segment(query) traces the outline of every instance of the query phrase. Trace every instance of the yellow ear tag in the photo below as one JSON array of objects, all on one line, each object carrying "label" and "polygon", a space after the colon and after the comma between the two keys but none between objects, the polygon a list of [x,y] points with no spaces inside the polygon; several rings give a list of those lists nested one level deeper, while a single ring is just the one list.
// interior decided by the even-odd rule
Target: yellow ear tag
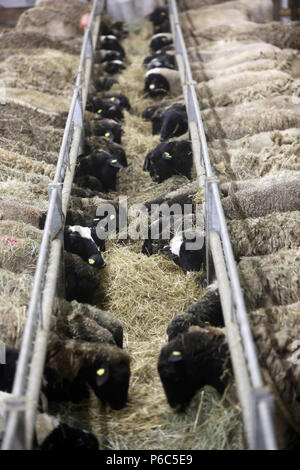
[{"label": "yellow ear tag", "polygon": [[101,368],[97,370],[96,374],[100,376],[104,375],[105,371],[105,369],[103,368]]},{"label": "yellow ear tag", "polygon": [[109,131],[108,133],[107,131],[105,134],[105,137],[109,137],[110,135]]},{"label": "yellow ear tag", "polygon": [[94,218],[93,221],[96,221],[94,222],[99,221],[100,221],[100,218]]},{"label": "yellow ear tag", "polygon": [[111,97],[110,99],[111,101],[115,101],[115,97]]},{"label": "yellow ear tag", "polygon": [[100,109],[96,112],[99,114],[103,113],[102,112],[102,109]]},{"label": "yellow ear tag", "polygon": [[118,161],[115,159],[111,161],[113,162],[111,163],[116,163]]},{"label": "yellow ear tag", "polygon": [[163,37],[162,40],[164,42],[168,39],[165,37]]},{"label": "yellow ear tag", "polygon": [[149,89],[154,89],[155,88],[155,84],[150,84]]},{"label": "yellow ear tag", "polygon": [[91,258],[88,260],[89,264],[94,264],[95,262],[95,260]]},{"label": "yellow ear tag", "polygon": [[113,216],[112,214],[110,217],[110,220],[114,220],[115,218],[114,214]]},{"label": "yellow ear tag", "polygon": [[161,16],[165,16],[167,14],[165,12],[161,12]]},{"label": "yellow ear tag", "polygon": [[174,356],[181,356],[181,352],[179,351],[173,351],[172,354]]}]

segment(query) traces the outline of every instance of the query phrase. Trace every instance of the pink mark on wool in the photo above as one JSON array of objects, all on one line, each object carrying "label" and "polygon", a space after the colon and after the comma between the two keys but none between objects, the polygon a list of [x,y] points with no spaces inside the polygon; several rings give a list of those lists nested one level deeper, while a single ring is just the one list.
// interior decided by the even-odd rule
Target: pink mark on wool
[{"label": "pink mark on wool", "polygon": [[17,244],[18,242],[18,240],[17,239],[13,239],[8,237],[4,237],[3,240],[10,243]]}]

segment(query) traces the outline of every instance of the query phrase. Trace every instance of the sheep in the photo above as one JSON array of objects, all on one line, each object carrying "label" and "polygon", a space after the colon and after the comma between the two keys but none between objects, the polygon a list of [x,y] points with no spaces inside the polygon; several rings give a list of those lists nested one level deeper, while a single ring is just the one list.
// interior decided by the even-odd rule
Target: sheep
[{"label": "sheep", "polygon": [[180,334],[187,332],[190,326],[198,326],[205,328],[207,324],[216,327],[224,327],[224,322],[217,284],[216,282],[208,286],[207,290],[203,296],[197,301],[188,306],[185,312],[175,315],[168,325],[166,330],[168,337],[168,341],[172,340]]},{"label": "sheep", "polygon": [[101,50],[97,50],[95,54],[95,61],[96,63],[100,63],[109,62],[115,60],[121,60],[122,58],[121,53],[117,51]]},{"label": "sheep", "polygon": [[299,279],[300,257],[299,247],[298,249],[281,250],[270,255],[260,256],[242,257],[238,265],[238,270],[241,283],[244,290],[245,299],[247,307],[251,310],[262,307],[267,307],[270,305],[284,305],[299,301],[300,283]]},{"label": "sheep", "polygon": [[0,363],[0,393],[4,392],[8,393],[12,392],[14,377],[16,372],[17,363],[19,352],[17,349],[7,346],[6,345],[5,356],[5,363],[3,364]]},{"label": "sheep", "polygon": [[114,50],[119,52],[121,56],[122,60],[125,56],[125,52],[124,49],[115,35],[101,35],[100,38],[100,49],[110,50]]},{"label": "sheep", "polygon": [[226,339],[223,330],[215,327],[208,326],[205,328],[191,327],[188,332],[181,334],[171,341],[161,349],[158,361],[158,370],[169,405],[173,408],[179,407],[182,409],[188,404],[198,389],[206,385],[211,385],[222,395],[232,375],[230,355]]},{"label": "sheep", "polygon": [[66,250],[72,253],[80,256],[83,260],[88,262],[92,267],[97,268],[102,268],[106,266],[106,264],[103,258],[100,250],[93,239],[91,233],[91,229],[88,227],[82,227],[78,225],[72,226],[66,226],[64,230],[64,246]]},{"label": "sheep", "polygon": [[263,217],[254,218],[249,218],[240,220],[228,221],[228,229],[234,253],[236,261],[242,256],[253,256],[270,254],[282,249],[295,249],[299,246],[300,236],[300,211],[292,211],[290,212],[269,214]]},{"label": "sheep", "polygon": [[181,174],[189,178],[191,177],[191,169],[193,164],[192,157],[192,152],[191,145],[189,141],[182,140],[177,142],[175,141],[166,143],[162,143],[158,145],[150,152],[146,155],[144,163],[143,170],[149,172],[152,179],[157,182],[161,182],[175,174]]},{"label": "sheep", "polygon": [[76,168],[76,178],[81,176],[90,175],[95,177],[100,180],[102,184],[105,191],[111,190],[115,190],[116,188],[117,173],[123,166],[118,160],[115,156],[113,156],[108,153],[100,151],[101,152],[94,151],[89,155],[85,157],[80,158]]},{"label": "sheep", "polygon": [[128,33],[128,31],[125,23],[118,21],[114,21],[108,16],[104,13],[102,11],[101,16],[101,24],[100,29],[101,35],[113,35],[117,37],[119,39],[126,37]]},{"label": "sheep", "polygon": [[233,139],[238,139],[246,135],[251,135],[262,132],[274,130],[282,130],[299,126],[300,120],[298,98],[287,96],[277,96],[279,97],[270,98],[240,105],[223,107],[205,110],[202,113],[206,135],[208,141],[224,138]]},{"label": "sheep", "polygon": [[91,343],[116,345],[115,341],[111,332],[96,321],[89,313],[90,306],[87,305],[87,311],[85,316],[79,309],[73,311],[72,305],[65,301],[60,301],[60,302],[56,316],[52,320],[51,330],[61,337],[69,339],[74,339]]},{"label": "sheep", "polygon": [[[188,332],[179,335],[162,348],[158,362],[158,371],[170,406],[184,408],[189,402],[198,389],[206,385],[212,385],[221,395],[232,383],[232,367],[229,350],[224,329],[207,326],[205,328],[191,327]],[[299,440],[300,424],[299,419],[300,413],[298,395],[299,397],[299,366],[293,360],[299,336],[299,328],[279,331],[271,325],[262,325],[252,328],[253,335],[257,345],[257,351],[264,375],[265,380],[272,388],[275,393],[276,405],[276,432],[279,439],[280,447],[285,447],[291,444],[290,438]]]},{"label": "sheep", "polygon": [[93,105],[96,111],[100,108],[103,101],[120,106],[123,109],[125,109],[129,111],[131,108],[128,98],[124,94],[120,93],[116,93],[102,92],[104,93],[94,95],[90,98],[89,103],[90,101]]},{"label": "sheep", "polygon": [[115,121],[111,119],[94,119],[85,123],[85,135],[88,136],[94,135],[99,136],[105,136],[110,140],[118,144],[121,144],[122,129],[120,124]]},{"label": "sheep", "polygon": [[173,54],[156,54],[147,57],[144,59],[143,64],[148,70],[155,68],[167,68],[174,69],[176,65],[175,60],[175,55]]},{"label": "sheep", "polygon": [[193,196],[197,193],[198,189],[198,181],[194,181],[183,185],[179,188],[160,195],[160,196],[154,199],[145,202],[145,205],[148,210],[150,210],[152,205],[155,204],[161,205],[162,204],[166,204],[170,207],[174,204],[179,204],[183,207],[185,205],[191,205],[194,213],[196,208],[194,203]]},{"label": "sheep", "polygon": [[81,400],[89,396],[88,385],[92,388],[97,397],[105,404],[108,403],[114,409],[120,409],[124,407],[127,401],[130,375],[130,363],[129,356],[122,350],[116,346],[105,344],[99,344],[70,339],[62,339],[55,335],[51,335],[48,345],[48,350],[44,374],[46,382],[42,390],[50,401],[70,401],[77,403]]},{"label": "sheep", "polygon": [[93,150],[106,152],[117,158],[119,162],[124,166],[122,167],[128,167],[127,157],[125,151],[122,146],[113,141],[108,137],[90,136],[85,139],[84,148],[84,152],[82,155],[86,156],[94,151]]},{"label": "sheep", "polygon": [[[71,339],[82,339],[91,342],[106,342],[103,333],[98,330],[100,334],[98,339],[96,333],[93,329],[95,324],[97,329],[100,327],[110,333],[114,341],[108,340],[112,344],[116,344],[119,348],[123,348],[123,329],[121,324],[117,318],[110,312],[102,310],[94,306],[89,305],[85,303],[80,303],[77,301],[68,302],[64,300],[60,300],[55,311],[55,319],[52,328],[58,334],[62,333]],[[78,327],[74,325],[77,322]]]},{"label": "sheep", "polygon": [[126,68],[126,66],[124,62],[120,60],[114,60],[107,62],[104,67],[103,66],[105,72],[111,75],[117,74],[119,73]]},{"label": "sheep", "polygon": [[196,8],[199,9],[204,6],[213,5],[221,3],[225,3],[227,1],[231,1],[229,0],[179,0],[177,1],[178,5],[178,10],[181,11],[188,10]]},{"label": "sheep", "polygon": [[[83,175],[85,176],[75,177],[74,180],[74,186],[72,186],[72,195],[76,195],[80,197],[92,197],[96,195],[104,190],[103,185],[100,180],[95,177],[88,175]],[[78,190],[77,186],[80,188],[85,188],[92,191],[87,193],[82,191]]]},{"label": "sheep", "polygon": [[242,23],[248,20],[264,23],[273,20],[273,4],[271,0],[267,0],[263,2],[259,0],[254,0],[249,3],[248,0],[241,0],[239,1],[233,1],[207,6],[197,9],[191,9],[181,13],[179,13],[179,19],[183,30],[188,31],[199,30],[209,26],[216,26],[226,24],[231,24]]},{"label": "sheep", "polygon": [[222,204],[225,215],[229,220],[238,219],[243,219],[251,217],[261,217],[276,212],[287,212],[300,210],[300,183],[296,180],[292,180],[288,186],[288,192],[286,182],[275,183],[266,187],[261,186],[255,189],[251,188],[238,191],[222,199]]},{"label": "sheep", "polygon": [[210,157],[216,171],[217,176],[222,182],[226,181],[230,177],[239,181],[265,177],[267,175],[279,175],[279,173],[289,175],[300,170],[299,153],[299,143],[296,136],[294,142],[285,144],[277,143],[273,142],[266,146],[262,145],[258,152],[243,145],[249,139],[239,140],[241,147],[231,146],[230,142],[227,146],[223,141],[223,149],[210,148],[209,153]]},{"label": "sheep", "polygon": [[249,312],[249,318],[252,324],[255,326],[265,323],[266,324],[271,324],[276,326],[276,328],[292,328],[300,326],[300,302],[296,302],[292,304],[271,306],[269,307],[256,309]]},{"label": "sheep", "polygon": [[153,11],[149,16],[149,20],[154,24],[152,25],[158,26],[162,24],[165,20],[168,14],[168,12],[167,8],[162,7],[158,7],[153,10]]},{"label": "sheep", "polygon": [[150,41],[150,49],[154,52],[161,49],[162,47],[170,45],[173,43],[173,38],[171,33],[158,33],[153,36],[152,37]]},{"label": "sheep", "polygon": [[124,115],[122,109],[120,105],[110,101],[100,98],[96,98],[98,99],[93,99],[89,102],[87,106],[87,110],[94,113],[98,114],[100,119],[110,119],[118,122],[124,119]]},{"label": "sheep", "polygon": [[165,141],[173,137],[178,137],[184,135],[188,130],[188,118],[186,110],[179,106],[173,106],[165,111],[162,115],[161,119],[160,140]]},{"label": "sheep", "polygon": [[182,268],[185,272],[199,271],[203,268],[205,261],[205,257],[204,236],[201,230],[195,229],[190,229],[178,233],[170,240],[169,245],[160,250],[160,253],[166,254],[174,263]]},{"label": "sheep", "polygon": [[94,78],[92,82],[91,81],[91,85],[90,89],[91,93],[98,92],[106,91],[110,90],[112,86],[116,83],[117,83],[117,79],[114,77],[105,76],[105,77],[98,78]]},{"label": "sheep", "polygon": [[[182,208],[175,206],[169,210],[170,214],[164,214],[164,209],[165,205],[163,203],[158,210],[158,216],[149,226],[147,236],[143,244],[141,252],[148,256],[158,253],[164,252],[169,253],[170,250],[164,249],[169,242],[171,238],[181,230],[191,228],[195,222],[195,217],[192,211],[192,204],[188,207]],[[154,207],[148,202],[147,208],[151,211]],[[151,213],[151,220],[155,218],[153,213]],[[177,209],[184,209],[183,215],[181,210],[177,212]]]},{"label": "sheep", "polygon": [[[75,428],[71,427],[65,423],[61,422],[56,418],[45,413],[38,412],[36,416],[34,433],[33,446],[34,449],[45,450],[70,450],[74,449],[79,450],[99,450],[99,445],[95,436],[91,433],[79,428]],[[0,421],[4,420],[6,404],[14,397],[11,393],[0,392]],[[2,440],[2,434],[0,431],[0,444]]]},{"label": "sheep", "polygon": [[96,275],[95,270],[85,262],[77,255],[66,252],[65,251],[64,258],[65,285],[66,291],[66,300],[70,301],[74,300],[85,303],[92,303],[93,298],[96,291],[99,286],[99,280]]},{"label": "sheep", "polygon": [[174,96],[181,95],[182,91],[179,71],[167,68],[153,68],[148,71],[145,75],[145,81],[144,92],[149,94],[151,98],[164,95],[167,93],[169,93]]},{"label": "sheep", "polygon": [[242,23],[218,25],[217,27],[211,27],[197,31],[193,31],[193,35],[186,35],[185,42],[187,46],[192,46],[205,43],[209,44],[216,41],[225,39],[232,41],[250,42],[260,40],[270,44],[272,44],[282,49],[289,48],[299,50],[300,43],[299,42],[299,22],[294,21],[286,23],[275,21],[277,22],[269,22],[265,24],[261,24],[253,22],[244,22]]}]

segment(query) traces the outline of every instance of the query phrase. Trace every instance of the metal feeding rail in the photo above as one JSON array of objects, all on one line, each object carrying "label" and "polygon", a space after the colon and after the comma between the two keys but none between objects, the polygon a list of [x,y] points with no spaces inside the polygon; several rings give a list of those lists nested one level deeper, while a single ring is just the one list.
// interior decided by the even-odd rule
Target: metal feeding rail
[{"label": "metal feeding rail", "polygon": [[86,104],[93,63],[93,58],[100,27],[100,17],[102,9],[102,0],[94,0],[88,25],[85,31],[81,53],[78,73],[58,159],[54,181],[49,186],[49,205],[35,274],[33,287],[13,386],[12,397],[6,404],[7,415],[5,432],[2,446],[2,450],[30,449],[32,447],[36,409],[38,404],[45,360],[52,311],[56,292],[57,280],[61,274],[63,261],[63,231],[65,218],[70,195],[77,157],[80,151],[83,134],[83,114]]},{"label": "metal feeding rail", "polygon": [[[277,449],[273,421],[273,396],[268,388],[264,386],[257,357],[255,346],[250,328],[239,278],[220,197],[218,181],[214,174],[210,160],[197,95],[197,83],[193,80],[187,52],[180,24],[177,7],[175,0],[169,0],[169,13],[178,67],[180,74],[188,117],[195,164],[199,186],[205,188],[205,229],[207,244],[207,270],[209,269],[208,256],[208,250],[210,249],[213,259],[219,290],[230,351],[238,394],[242,410],[245,433],[247,444],[250,449],[258,449],[273,450]],[[207,275],[209,280],[209,271]]]}]

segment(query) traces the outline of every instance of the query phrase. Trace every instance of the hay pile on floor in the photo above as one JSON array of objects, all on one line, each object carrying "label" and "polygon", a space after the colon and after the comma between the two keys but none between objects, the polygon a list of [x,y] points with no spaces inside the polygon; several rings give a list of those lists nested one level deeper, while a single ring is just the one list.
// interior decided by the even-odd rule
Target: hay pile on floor
[{"label": "hay pile on floor", "polygon": [[19,347],[21,341],[24,324],[26,319],[28,304],[32,288],[33,278],[29,273],[16,274],[0,268],[0,339],[5,342],[7,346],[14,346]]},{"label": "hay pile on floor", "polygon": [[37,90],[32,89],[20,88],[12,88],[6,87],[6,99],[7,103],[28,107],[37,111],[43,113],[47,114],[54,119],[58,118],[62,119],[65,118],[69,110],[70,105],[71,101],[71,96],[63,96],[61,95],[57,96],[44,93]]},{"label": "hay pile on floor", "polygon": [[0,148],[0,163],[3,164],[7,167],[12,168],[16,170],[20,170],[27,173],[38,173],[53,179],[55,172],[55,166],[47,164],[44,162],[40,162],[19,154],[7,151]]},{"label": "hay pile on floor", "polygon": [[0,220],[0,237],[19,238],[29,238],[36,241],[41,242],[43,232],[37,228],[33,226],[20,221],[17,222],[13,220]]},{"label": "hay pile on floor", "polygon": [[24,181],[25,177],[23,177],[23,182],[22,180],[12,179],[2,182],[0,180],[0,192],[3,197],[4,195],[6,200],[20,201],[24,204],[30,205],[38,208],[45,211],[48,207],[48,203],[47,184],[43,182],[30,182]]},{"label": "hay pile on floor", "polygon": [[56,50],[46,49],[44,50],[37,50],[29,56],[19,53],[12,56],[0,63],[0,79],[7,87],[18,88],[34,88],[42,92],[57,95],[65,93],[71,95],[79,63],[79,57]]},{"label": "hay pile on floor", "polygon": [[32,273],[34,272],[37,259],[39,251],[39,244],[36,240],[32,240],[28,238],[24,239],[20,238],[0,237],[0,268],[8,270],[15,273],[22,273],[20,272]]}]

